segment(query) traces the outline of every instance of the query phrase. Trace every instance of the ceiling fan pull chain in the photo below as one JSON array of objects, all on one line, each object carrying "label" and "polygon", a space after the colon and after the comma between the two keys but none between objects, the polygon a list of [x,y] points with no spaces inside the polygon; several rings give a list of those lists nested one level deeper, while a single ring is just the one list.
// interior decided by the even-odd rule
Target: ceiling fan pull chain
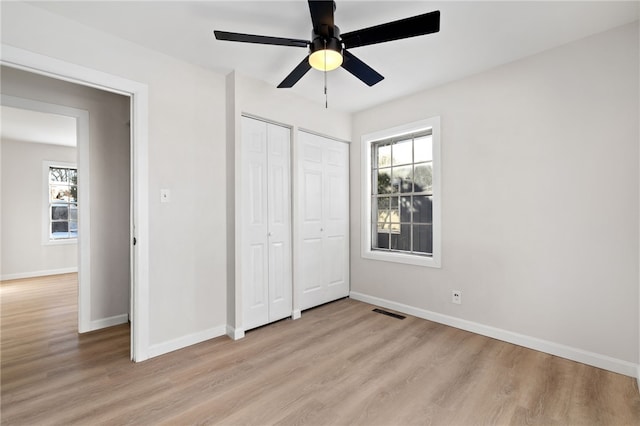
[{"label": "ceiling fan pull chain", "polygon": [[325,38],[324,43],[324,65],[325,63],[324,70],[324,84],[325,104],[325,109],[328,109],[328,105],[327,84],[327,71],[326,67],[327,61],[327,42]]}]

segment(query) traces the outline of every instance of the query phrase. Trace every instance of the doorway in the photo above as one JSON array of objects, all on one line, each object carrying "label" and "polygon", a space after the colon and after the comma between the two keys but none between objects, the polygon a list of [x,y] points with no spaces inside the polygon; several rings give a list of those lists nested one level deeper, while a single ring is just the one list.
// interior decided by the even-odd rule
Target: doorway
[{"label": "doorway", "polygon": [[[138,362],[147,359],[148,335],[148,206],[144,204],[147,194],[147,86],[142,84],[40,55],[3,45],[2,56],[2,65],[15,69],[28,71],[34,74],[43,75],[84,87],[98,88],[104,91],[126,96],[130,110],[128,123],[130,139],[130,175],[126,181],[130,190],[129,203],[129,225],[124,227],[129,249],[130,267],[128,271],[130,285],[127,290],[127,317],[130,313],[131,325],[131,359]],[[108,311],[93,313],[90,322],[98,320],[98,326],[107,326],[122,319],[119,315],[111,316]],[[91,291],[88,296],[80,296],[92,302],[105,296],[99,292]],[[103,225],[108,230],[108,222]],[[138,244],[133,245],[134,237]],[[81,275],[84,268],[80,265]],[[90,265],[91,272],[95,265]],[[92,236],[89,231],[86,236]],[[117,203],[117,199],[110,202]]]},{"label": "doorway", "polygon": [[[3,164],[11,167],[25,184],[23,189],[9,198],[4,195],[3,214],[10,213],[11,221],[5,219],[6,231],[18,229],[37,231],[40,221],[33,218],[42,216],[42,238],[35,238],[27,232],[10,240],[3,233],[3,265],[10,266],[18,262],[5,262],[10,257],[32,258],[33,265],[21,265],[14,271],[29,277],[63,272],[49,266],[59,261],[78,268],[78,332],[83,333],[129,322],[130,303],[130,168],[130,98],[19,70],[2,67],[2,105],[9,112],[14,112],[14,120],[18,121],[20,111],[25,116],[22,140],[3,140]],[[71,157],[64,148],[51,146],[54,118],[71,120],[73,136],[78,141]],[[7,180],[16,180],[3,168],[4,189],[15,188]],[[3,115],[3,130],[8,126],[10,117]],[[28,131],[38,130],[38,126],[48,126],[39,132],[29,135]],[[67,258],[75,251],[75,266]],[[41,186],[32,183],[43,182]]]}]

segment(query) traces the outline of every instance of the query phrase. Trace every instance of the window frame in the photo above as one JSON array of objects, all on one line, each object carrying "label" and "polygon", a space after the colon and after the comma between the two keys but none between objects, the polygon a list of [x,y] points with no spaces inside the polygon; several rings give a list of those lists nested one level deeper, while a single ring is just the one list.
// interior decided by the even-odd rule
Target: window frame
[{"label": "window frame", "polygon": [[77,173],[77,164],[66,162],[45,160],[43,163],[43,212],[42,235],[42,241],[43,245],[59,245],[78,244],[78,237],[72,238],[65,238],[53,239],[50,237],[51,219],[50,207],[51,203],[49,197],[50,186],[49,177],[49,171],[51,167],[56,168],[60,168],[75,169]]},{"label": "window frame", "polygon": [[[430,118],[371,133],[363,135],[361,139],[361,238],[361,257],[368,259],[439,268],[441,267],[441,181],[440,116]],[[373,145],[381,140],[394,139],[404,136],[425,132],[431,130],[432,142],[432,179],[433,251],[431,256],[395,251],[378,250],[372,249],[372,241],[373,227],[378,225],[373,223],[371,199],[372,189],[372,175],[373,169],[372,165]]]}]

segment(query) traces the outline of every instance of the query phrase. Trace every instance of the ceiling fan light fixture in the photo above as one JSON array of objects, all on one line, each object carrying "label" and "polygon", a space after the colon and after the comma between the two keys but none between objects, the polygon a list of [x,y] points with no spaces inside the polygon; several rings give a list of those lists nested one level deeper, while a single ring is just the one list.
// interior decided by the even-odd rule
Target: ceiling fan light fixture
[{"label": "ceiling fan light fixture", "polygon": [[322,71],[331,71],[341,66],[343,62],[342,48],[338,40],[334,38],[330,39],[326,42],[320,38],[316,38],[310,46],[311,52],[309,56],[309,64],[315,69]]},{"label": "ceiling fan light fixture", "polygon": [[341,53],[333,50],[328,49],[324,50],[324,49],[312,53],[309,57],[309,64],[314,68],[321,71],[329,71],[334,70],[342,65],[343,59]]}]

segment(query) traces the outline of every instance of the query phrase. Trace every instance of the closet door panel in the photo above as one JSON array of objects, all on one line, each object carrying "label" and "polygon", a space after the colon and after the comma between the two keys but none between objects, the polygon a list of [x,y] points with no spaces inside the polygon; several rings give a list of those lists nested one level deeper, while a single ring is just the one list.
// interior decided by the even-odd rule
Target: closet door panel
[{"label": "closet door panel", "polygon": [[323,196],[323,150],[319,142],[311,135],[304,133],[299,133],[301,143],[300,147],[301,157],[298,167],[298,174],[300,178],[299,203],[300,208],[299,212],[301,233],[298,239],[300,246],[299,258],[301,262],[297,277],[297,283],[301,297],[301,310],[317,305],[319,300],[324,300],[325,282],[323,265],[325,264],[323,244],[323,208],[325,200]]},{"label": "closet door panel", "polygon": [[270,124],[267,128],[268,185],[268,232],[267,236],[269,244],[268,262],[269,266],[269,321],[275,321],[290,316],[292,309],[292,265],[291,234],[290,145],[290,130],[280,126]]},{"label": "closet door panel", "polygon": [[267,164],[266,123],[242,118],[243,146],[242,189],[240,194],[244,208],[241,213],[242,217],[242,276],[244,327],[248,329],[264,323],[268,320],[269,310],[268,277],[268,251],[267,232],[268,226],[267,203]]},{"label": "closet door panel", "polygon": [[300,297],[300,308],[305,309],[348,295],[349,290],[348,267],[348,144],[300,131],[297,175],[300,183],[297,195],[299,235],[296,239],[299,252],[297,256],[296,273],[296,284]]},{"label": "closet door panel", "polygon": [[325,252],[327,271],[327,288],[326,293],[327,300],[334,300],[349,295],[349,261],[348,232],[349,228],[348,191],[348,144],[330,140],[327,143],[327,150],[325,168],[325,175],[326,189],[324,195],[325,199],[324,224],[326,229]]},{"label": "closet door panel", "polygon": [[303,304],[302,309],[314,306],[315,297],[309,294],[318,294],[324,292],[324,272],[323,265],[325,264],[324,259],[323,241],[319,238],[305,238],[302,243],[301,251],[303,255],[300,273],[300,285],[303,295]]}]

